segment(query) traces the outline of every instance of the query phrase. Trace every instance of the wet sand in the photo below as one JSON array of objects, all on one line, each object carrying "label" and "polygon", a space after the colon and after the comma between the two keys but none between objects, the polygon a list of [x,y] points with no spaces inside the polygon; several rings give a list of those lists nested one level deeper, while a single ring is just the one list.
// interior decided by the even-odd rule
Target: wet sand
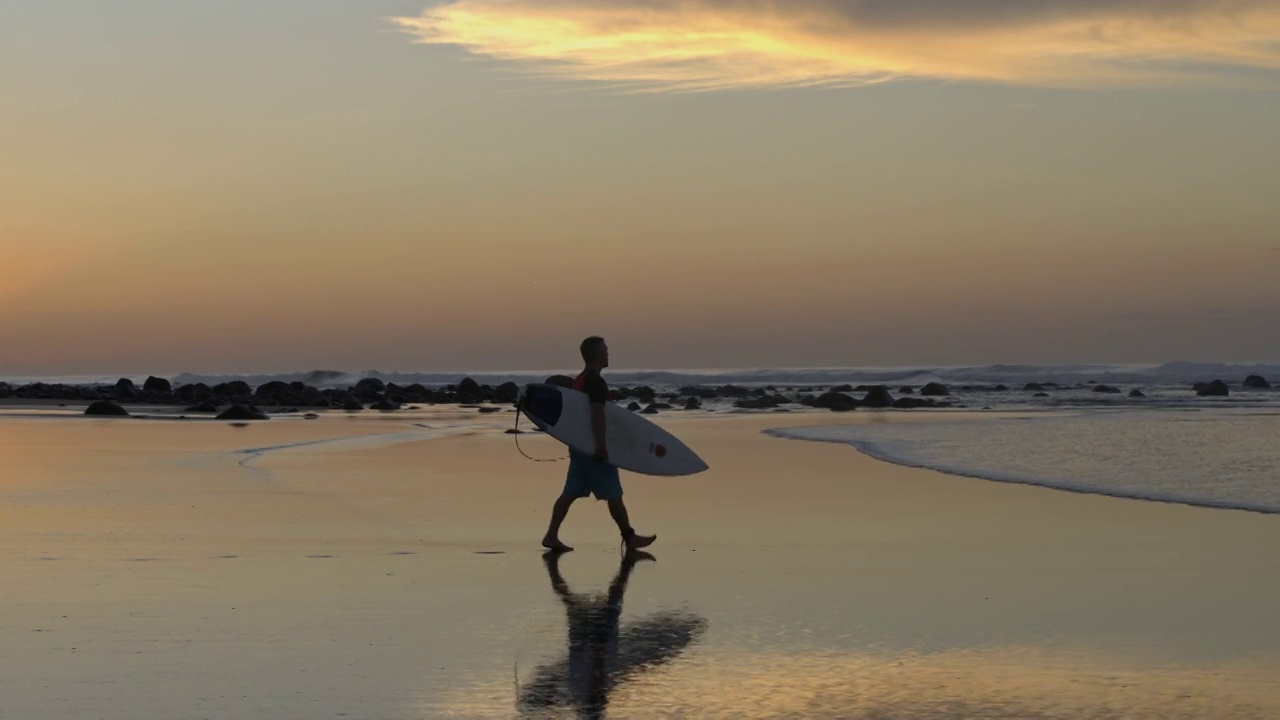
[{"label": "wet sand", "polygon": [[[1280,718],[1280,623],[1274,621],[1280,518],[1012,486],[883,464],[844,446],[770,438],[764,428],[837,422],[915,422],[927,414],[780,414],[659,420],[701,453],[713,470],[690,479],[623,476],[636,529],[660,534],[653,556],[624,568],[604,505],[581,500],[566,523],[563,539],[579,548],[548,568],[536,544],[563,478],[563,463],[529,463],[503,432],[514,416],[437,409],[419,413],[290,419],[236,428],[224,423],[0,416],[0,598],[0,718],[428,718],[577,717],[583,704],[606,704],[611,717]],[[616,653],[599,665],[592,693],[576,690],[582,652],[568,661],[567,637],[609,635],[608,605],[585,606],[589,594],[603,594],[624,569]],[[556,458],[561,448],[547,437],[522,435],[528,454]]]}]

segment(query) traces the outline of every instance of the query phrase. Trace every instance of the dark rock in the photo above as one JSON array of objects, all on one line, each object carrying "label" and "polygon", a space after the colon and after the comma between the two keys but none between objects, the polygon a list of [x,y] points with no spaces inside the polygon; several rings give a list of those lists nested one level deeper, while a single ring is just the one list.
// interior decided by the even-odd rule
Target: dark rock
[{"label": "dark rock", "polygon": [[903,395],[911,395],[915,394],[915,389],[910,386],[902,386],[898,392]]},{"label": "dark rock", "polygon": [[254,407],[236,404],[230,407],[218,415],[214,419],[221,420],[247,421],[254,420],[269,420],[269,416]]},{"label": "dark rock", "polygon": [[513,403],[518,399],[520,388],[515,382],[507,382],[498,386],[495,390],[492,398],[493,402],[503,404],[509,404]]},{"label": "dark rock", "polygon": [[713,388],[701,386],[684,386],[679,389],[679,395],[695,397],[701,399],[713,399],[718,397],[718,392]]},{"label": "dark rock", "polygon": [[215,386],[212,391],[215,396],[225,397],[249,398],[254,390],[244,381],[237,380],[225,383],[221,383]]},{"label": "dark rock", "polygon": [[684,407],[685,410],[696,410],[701,409],[701,402],[699,398],[695,396],[690,396],[686,401]]},{"label": "dark rock", "polygon": [[893,406],[898,409],[934,408],[941,406],[938,402],[932,399],[909,397],[897,398]]},{"label": "dark rock", "polygon": [[183,412],[214,413],[218,413],[218,406],[214,403],[210,401],[206,401],[201,403],[187,407]]},{"label": "dark rock", "polygon": [[1193,388],[1199,396],[1229,396],[1229,388],[1226,383],[1220,380],[1215,380],[1208,383],[1196,383]]},{"label": "dark rock", "polygon": [[545,383],[548,384],[565,388],[573,388],[574,379],[568,376],[562,375],[553,375],[546,379]]},{"label": "dark rock", "polygon": [[1270,383],[1263,377],[1258,375],[1249,375],[1244,381],[1242,386],[1255,389],[1268,389],[1272,387]]},{"label": "dark rock", "polygon": [[466,393],[472,396],[481,397],[485,396],[482,387],[478,382],[468,376],[462,380],[456,387],[455,392],[460,393]]},{"label": "dark rock", "polygon": [[1142,398],[1147,396],[1139,389],[1134,388],[1128,393],[1128,397],[1133,398]]},{"label": "dark rock", "polygon": [[129,412],[118,404],[108,400],[101,400],[90,405],[84,412],[85,415],[94,416],[111,416],[122,417],[129,416]]},{"label": "dark rock", "polygon": [[1046,397],[1050,397],[1051,396],[1047,393],[1043,392],[1038,392],[1033,395],[1033,397],[1040,397],[1042,398]]},{"label": "dark rock", "polygon": [[999,392],[1006,392],[1010,389],[1008,387],[1002,384],[998,384],[992,388],[992,391]]},{"label": "dark rock", "polygon": [[950,394],[949,389],[943,384],[935,382],[927,383],[920,391],[921,396],[929,397],[946,396]]},{"label": "dark rock", "polygon": [[751,391],[745,388],[733,385],[726,385],[718,388],[717,392],[719,396],[734,398],[746,398],[752,395]]},{"label": "dark rock", "polygon": [[114,392],[116,398],[122,400],[131,400],[136,396],[137,392],[136,388],[132,380],[125,378],[120,378],[115,385]]},{"label": "dark rock", "polygon": [[502,412],[503,408],[499,407],[491,406],[477,408],[480,414],[488,414]]},{"label": "dark rock", "polygon": [[360,411],[364,409],[363,403],[353,395],[348,395],[341,400],[341,409],[351,412]]},{"label": "dark rock", "polygon": [[634,401],[627,405],[626,409],[630,411],[635,412],[640,411],[643,407],[638,403]]},{"label": "dark rock", "polygon": [[462,390],[460,390],[455,393],[454,402],[461,404],[478,404],[484,402],[483,396]]},{"label": "dark rock", "polygon": [[314,420],[319,418],[319,415],[315,413],[308,413],[304,415],[304,419],[309,420]]},{"label": "dark rock", "polygon": [[185,403],[195,403],[204,401],[210,399],[213,394],[212,389],[207,385],[203,383],[195,383],[181,386],[176,389],[174,393],[174,397],[177,401]]},{"label": "dark rock", "polygon": [[1044,390],[1045,386],[1039,383],[1028,383],[1024,386],[1023,390],[1029,392],[1040,392]]},{"label": "dark rock", "polygon": [[380,394],[386,391],[386,386],[384,382],[377,378],[364,378],[357,382],[354,391],[358,394],[375,393]]},{"label": "dark rock", "polygon": [[1119,389],[1105,384],[1099,384],[1092,387],[1092,392],[1098,393],[1117,394],[1123,391]]},{"label": "dark rock", "polygon": [[150,376],[145,382],[143,388],[145,392],[153,394],[166,395],[172,394],[172,387],[170,381],[166,379]]},{"label": "dark rock", "polygon": [[0,383],[0,398],[9,398],[12,393],[12,387],[6,383]]},{"label": "dark rock", "polygon": [[772,409],[777,407],[781,404],[776,396],[764,395],[766,396],[753,397],[736,401],[734,406],[743,409]]},{"label": "dark rock", "polygon": [[[861,402],[862,406],[873,408],[885,408],[892,407],[894,403],[894,399],[885,386],[874,386],[868,390]],[[921,394],[925,394],[923,388]]]},{"label": "dark rock", "polygon": [[388,411],[395,411],[400,409],[400,404],[384,398],[370,405],[367,409],[387,412]]},{"label": "dark rock", "polygon": [[812,400],[811,407],[820,408],[840,412],[856,410],[859,405],[858,401],[850,395],[841,392],[831,391],[824,394]]},{"label": "dark rock", "polygon": [[650,415],[657,414],[660,410],[657,404],[651,403],[642,410],[640,414],[645,414]]},{"label": "dark rock", "polygon": [[253,397],[255,401],[261,402],[267,404],[281,404],[289,402],[296,394],[290,384],[282,381],[271,381],[259,386],[254,392]]}]

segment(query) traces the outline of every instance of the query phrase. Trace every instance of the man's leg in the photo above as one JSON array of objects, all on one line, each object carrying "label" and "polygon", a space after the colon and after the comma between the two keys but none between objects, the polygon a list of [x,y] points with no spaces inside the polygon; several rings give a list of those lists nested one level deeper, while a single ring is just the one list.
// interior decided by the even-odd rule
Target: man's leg
[{"label": "man's leg", "polygon": [[652,544],[656,539],[656,535],[650,536],[644,536],[636,534],[630,523],[627,509],[621,495],[607,499],[609,511],[611,516],[617,525],[628,550],[633,550],[645,547]]},{"label": "man's leg", "polygon": [[563,552],[574,549],[561,542],[558,536],[559,530],[568,513],[571,506],[577,498],[571,494],[565,493],[560,496],[553,505],[551,518],[548,530],[542,541],[543,546],[554,551]]}]

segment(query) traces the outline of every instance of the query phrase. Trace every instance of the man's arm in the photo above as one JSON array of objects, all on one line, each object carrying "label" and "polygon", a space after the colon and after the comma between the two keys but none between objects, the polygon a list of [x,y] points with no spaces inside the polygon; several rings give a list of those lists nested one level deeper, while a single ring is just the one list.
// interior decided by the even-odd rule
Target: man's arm
[{"label": "man's arm", "polygon": [[605,405],[601,403],[592,403],[591,405],[591,419],[596,448],[595,453],[595,458],[602,461],[609,462],[609,458],[606,437],[607,428],[605,414]]}]

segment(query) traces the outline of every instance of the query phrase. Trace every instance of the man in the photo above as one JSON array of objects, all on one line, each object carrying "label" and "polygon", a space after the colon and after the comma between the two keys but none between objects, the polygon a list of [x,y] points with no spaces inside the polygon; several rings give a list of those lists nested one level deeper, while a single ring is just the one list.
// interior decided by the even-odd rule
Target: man
[{"label": "man", "polygon": [[580,347],[585,369],[574,380],[574,389],[587,394],[591,408],[591,420],[595,444],[595,454],[588,454],[569,448],[570,462],[563,492],[554,504],[549,528],[542,542],[543,546],[555,552],[566,552],[574,549],[560,541],[558,532],[574,500],[594,494],[597,499],[607,501],[610,514],[618,527],[627,550],[636,550],[654,543],[656,536],[639,536],[630,525],[617,467],[610,463],[606,441],[606,424],[605,409],[609,393],[607,385],[599,373],[609,365],[608,347],[602,337],[593,336],[584,340]]}]

